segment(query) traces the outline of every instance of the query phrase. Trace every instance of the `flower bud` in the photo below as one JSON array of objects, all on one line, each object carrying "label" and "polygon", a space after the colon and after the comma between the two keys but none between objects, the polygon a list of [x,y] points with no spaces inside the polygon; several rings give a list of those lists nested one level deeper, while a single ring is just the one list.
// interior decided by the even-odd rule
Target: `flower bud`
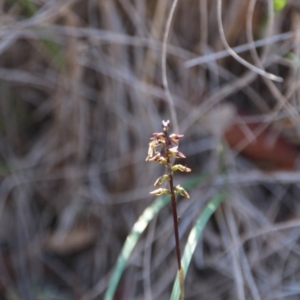
[{"label": "flower bud", "polygon": [[151,157],[153,156],[153,152],[154,153],[157,146],[157,144],[156,140],[152,140],[151,142],[150,140],[148,151],[148,156]]},{"label": "flower bud", "polygon": [[179,185],[177,185],[174,189],[175,192],[178,193],[184,197],[189,198],[190,198],[189,195],[184,188]]},{"label": "flower bud", "polygon": [[187,172],[191,172],[191,169],[184,166],[180,164],[176,164],[178,165],[174,165],[172,168],[173,173],[174,172],[176,171]]},{"label": "flower bud", "polygon": [[167,164],[167,160],[163,157],[160,155],[159,156],[157,159],[154,160],[160,163],[161,164],[166,165]]},{"label": "flower bud", "polygon": [[172,155],[177,158],[185,158],[185,155],[182,153],[178,151],[178,146],[176,146],[174,147],[169,149],[169,151],[171,154]]},{"label": "flower bud", "polygon": [[157,161],[159,159],[160,155],[160,153],[157,153],[153,156],[148,155],[146,158],[146,161]]},{"label": "flower bud", "polygon": [[153,133],[153,135],[154,138],[161,137],[165,137],[165,133],[161,132],[157,132]]},{"label": "flower bud", "polygon": [[177,134],[171,134],[169,137],[173,143],[174,142],[175,144],[179,143],[177,142],[185,135]]},{"label": "flower bud", "polygon": [[169,179],[169,175],[168,174],[164,174],[166,175],[161,176],[155,181],[154,186],[160,185],[165,181]]},{"label": "flower bud", "polygon": [[162,124],[164,133],[165,132],[167,132],[169,128],[170,121],[169,120],[165,121],[163,119]]},{"label": "flower bud", "polygon": [[170,121],[169,120],[165,121],[163,119],[162,124],[163,127],[168,127],[170,123]]},{"label": "flower bud", "polygon": [[171,193],[168,189],[162,188],[160,188],[151,192],[150,193],[150,194],[159,196],[162,195],[171,195]]}]

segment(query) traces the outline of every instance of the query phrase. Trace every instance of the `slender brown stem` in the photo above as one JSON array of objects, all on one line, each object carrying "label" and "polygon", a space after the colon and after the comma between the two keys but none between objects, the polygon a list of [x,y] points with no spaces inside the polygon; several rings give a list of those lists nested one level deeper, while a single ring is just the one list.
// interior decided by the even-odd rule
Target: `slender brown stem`
[{"label": "slender brown stem", "polygon": [[174,233],[175,237],[176,251],[178,267],[179,272],[181,269],[181,260],[180,245],[178,227],[178,218],[176,202],[176,198],[174,190],[173,178],[173,174],[170,156],[168,154],[169,148],[171,144],[169,134],[168,136],[167,129],[163,132],[165,133],[166,141],[165,149],[167,156],[166,154],[167,162],[167,168],[169,177],[169,181],[171,196],[172,211],[173,217]]},{"label": "slender brown stem", "polygon": [[169,180],[171,195],[171,200],[173,216],[174,230],[176,246],[176,251],[178,267],[179,272],[181,269],[181,263],[180,244],[179,240],[178,223],[178,218],[177,211],[176,200],[174,191],[173,180],[173,176],[172,171],[169,175]]}]

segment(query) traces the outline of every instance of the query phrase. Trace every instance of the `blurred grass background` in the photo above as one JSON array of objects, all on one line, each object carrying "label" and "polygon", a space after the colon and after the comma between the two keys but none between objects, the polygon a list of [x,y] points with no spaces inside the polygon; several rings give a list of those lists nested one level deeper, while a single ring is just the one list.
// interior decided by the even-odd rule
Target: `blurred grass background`
[{"label": "blurred grass background", "polygon": [[[154,200],[149,195],[154,181],[162,171],[155,165],[145,163],[149,138],[153,132],[160,130],[161,120],[170,118],[168,102],[162,85],[161,70],[162,40],[172,1],[140,0],[0,0],[0,268],[0,299],[102,299],[110,274],[127,235],[140,213]],[[299,299],[300,291],[299,198],[299,171],[264,173],[226,146],[221,158],[219,148],[223,123],[221,117],[211,117],[223,102],[229,103],[269,126],[274,120],[292,123],[293,143],[298,141],[299,119],[299,53],[300,5],[297,0],[289,0],[282,6],[278,0],[272,17],[267,8],[275,2],[264,0],[223,0],[223,26],[228,43],[233,47],[249,42],[249,21],[254,40],[277,37],[286,32],[291,34],[275,43],[270,39],[257,51],[267,71],[283,77],[284,83],[276,84],[279,94],[263,79],[227,55],[217,60],[214,55],[224,49],[218,32],[216,0],[179,1],[171,27],[167,52],[167,76],[179,123],[180,133],[186,134],[179,148],[187,157],[186,164],[197,174],[210,174],[209,180],[190,191],[191,201],[178,201],[181,218],[180,229],[183,245],[189,229],[207,201],[221,186],[219,159],[227,168],[230,197],[207,225],[186,281],[186,299]],[[151,223],[131,258],[116,295],[115,299],[168,299],[176,272],[176,267],[170,207],[165,207]],[[187,69],[185,62],[202,56],[202,63]],[[254,54],[248,51],[239,54],[255,65]],[[277,126],[280,134],[287,128]]]}]

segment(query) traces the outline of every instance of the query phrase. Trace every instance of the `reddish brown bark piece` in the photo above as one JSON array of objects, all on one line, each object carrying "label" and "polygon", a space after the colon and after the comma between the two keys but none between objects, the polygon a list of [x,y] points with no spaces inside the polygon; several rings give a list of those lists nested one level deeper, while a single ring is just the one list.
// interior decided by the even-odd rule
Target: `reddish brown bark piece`
[{"label": "reddish brown bark piece", "polygon": [[[248,140],[241,124],[233,123],[224,134],[225,138],[230,147],[234,149],[238,149],[241,154],[247,157],[263,169],[268,170],[291,170],[295,169],[299,153],[298,149],[284,138],[281,136],[272,139],[272,135],[274,138],[274,134],[270,128],[266,129],[256,137],[253,141],[247,142]],[[254,134],[261,125],[257,123],[247,124],[250,132]],[[243,143],[244,147],[240,148]]]}]

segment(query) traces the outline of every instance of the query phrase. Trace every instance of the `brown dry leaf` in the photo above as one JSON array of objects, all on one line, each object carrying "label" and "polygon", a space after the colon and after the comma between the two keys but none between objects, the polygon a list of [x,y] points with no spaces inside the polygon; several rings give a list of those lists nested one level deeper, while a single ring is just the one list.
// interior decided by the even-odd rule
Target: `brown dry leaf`
[{"label": "brown dry leaf", "polygon": [[48,252],[59,255],[64,255],[62,256],[74,254],[81,252],[93,245],[96,241],[96,231],[90,227],[79,227],[71,229],[67,232],[63,232],[58,234],[54,232],[49,234],[46,238],[44,242],[44,249]]}]

